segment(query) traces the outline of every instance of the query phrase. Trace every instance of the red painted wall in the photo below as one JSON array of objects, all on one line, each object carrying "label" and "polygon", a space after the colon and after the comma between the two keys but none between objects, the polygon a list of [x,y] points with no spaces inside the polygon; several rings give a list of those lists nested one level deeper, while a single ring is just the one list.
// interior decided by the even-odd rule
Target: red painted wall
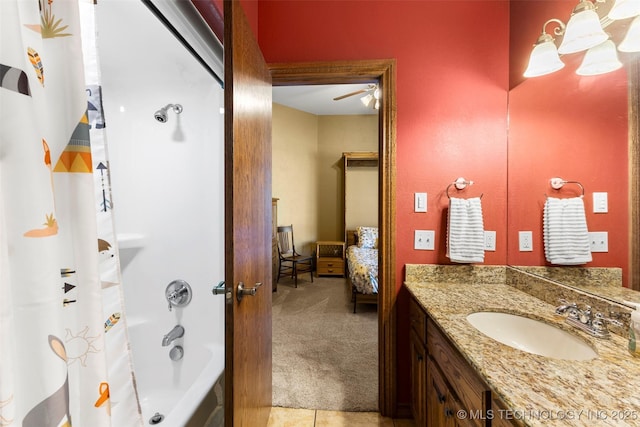
[{"label": "red painted wall", "polygon": [[[585,265],[592,267],[623,267],[623,284],[628,285],[628,140],[627,79],[624,69],[599,76],[582,77],[575,74],[584,54],[564,55],[565,68],[550,75],[528,79],[514,87],[509,94],[509,208],[508,263],[514,265],[546,265],[542,235],[542,211],[546,195],[554,197],[568,197],[580,195],[580,187],[569,183],[560,191],[553,190],[548,183],[551,177],[580,181],[585,188],[585,203],[588,231],[608,231],[609,253],[593,253],[593,261]],[[536,40],[546,20],[554,16],[566,22],[573,7],[565,2],[517,1],[511,7],[512,28],[526,28],[532,41]],[[593,214],[592,192],[608,192],[609,212]],[[518,230],[533,230],[534,252],[520,252],[518,248]],[[523,73],[529,56],[511,54],[512,68]],[[533,10],[537,11],[539,25],[532,25],[530,17]],[[544,10],[541,18],[540,8]]]},{"label": "red painted wall", "polygon": [[[401,404],[408,404],[410,397],[408,340],[407,295],[401,289],[404,276],[404,265],[408,263],[448,263],[445,252],[447,185],[460,176],[476,181],[473,186],[458,195],[465,197],[482,194],[485,229],[497,231],[497,251],[486,253],[485,264],[506,264],[507,171],[508,20],[508,1],[314,1],[260,0],[258,11],[258,41],[267,62],[292,62],[395,58],[397,62],[397,214],[396,245],[398,336],[398,397]],[[412,248],[415,229],[436,230],[436,251],[417,251]],[[428,192],[428,213],[413,213],[413,192]]]}]

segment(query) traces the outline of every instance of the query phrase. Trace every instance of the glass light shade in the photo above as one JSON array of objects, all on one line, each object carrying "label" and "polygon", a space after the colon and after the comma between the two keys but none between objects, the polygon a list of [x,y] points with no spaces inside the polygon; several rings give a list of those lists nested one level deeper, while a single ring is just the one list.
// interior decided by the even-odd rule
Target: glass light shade
[{"label": "glass light shade", "polygon": [[632,22],[625,37],[622,41],[618,46],[618,50],[625,52],[640,52],[640,16],[637,16]]},{"label": "glass light shade", "polygon": [[561,44],[557,51],[561,54],[568,54],[577,52],[588,49],[597,45],[608,39],[608,35],[603,30],[598,16],[595,10],[591,10],[587,9],[572,15],[566,27],[565,33]]},{"label": "glass light shade", "polygon": [[566,65],[559,59],[558,51],[553,41],[552,40],[536,44],[531,53],[528,66],[523,75],[528,78],[540,76],[552,73],[563,68]]},{"label": "glass light shade", "polygon": [[370,94],[364,95],[366,96],[361,97],[361,101],[365,106],[369,106],[370,102],[373,100],[373,96]]},{"label": "glass light shade", "polygon": [[634,16],[640,15],[640,0],[616,0],[608,15],[609,18],[615,20],[619,20],[633,17]]},{"label": "glass light shade", "polygon": [[598,75],[617,70],[622,67],[623,64],[618,59],[615,45],[612,40],[607,40],[599,45],[588,50],[586,53],[582,63],[576,71],[577,74],[585,76]]}]

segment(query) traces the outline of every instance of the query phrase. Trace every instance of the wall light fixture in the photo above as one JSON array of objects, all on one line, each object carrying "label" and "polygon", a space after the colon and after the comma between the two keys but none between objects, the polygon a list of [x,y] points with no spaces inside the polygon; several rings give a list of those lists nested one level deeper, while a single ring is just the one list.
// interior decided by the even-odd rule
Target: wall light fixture
[{"label": "wall light fixture", "polygon": [[566,27],[564,23],[558,19],[553,18],[547,21],[543,24],[542,33],[538,39],[531,53],[528,66],[524,73],[524,77],[536,77],[552,73],[563,68],[566,65],[560,60],[558,50],[554,42],[554,38],[545,31],[548,24],[553,23],[557,24],[554,30],[554,35],[560,35],[564,33]]},{"label": "wall light fixture", "polygon": [[562,42],[557,50],[561,54],[569,54],[579,52],[590,48],[600,44],[609,38],[602,28],[598,14],[596,12],[596,6],[590,0],[581,0],[574,9],[566,27]]},{"label": "wall light fixture", "polygon": [[616,0],[609,13],[608,17],[613,20],[619,20],[629,18],[640,15],[640,1],[636,0]]},{"label": "wall light fixture", "polygon": [[[559,56],[563,55],[587,51],[581,65],[575,72],[580,75],[595,75],[610,72],[621,68],[622,64],[618,58],[615,45],[603,28],[617,20],[630,18],[637,16],[632,23],[625,37],[617,49],[624,52],[640,52],[640,0],[616,0],[608,15],[602,18],[596,13],[597,6],[590,0],[579,0],[567,24],[560,20],[553,18],[544,23],[542,31],[531,53],[528,66],[523,75],[528,78],[550,74],[563,68],[564,64]],[[551,23],[557,24],[553,32],[557,36],[563,35],[561,45],[556,49],[555,38],[546,33],[546,26]],[[596,0],[603,4],[606,0]]]},{"label": "wall light fixture", "polygon": [[[624,52],[640,52],[640,15],[633,20],[627,33],[625,37],[622,41],[618,46],[618,50]],[[636,3],[640,4],[640,0]]]}]

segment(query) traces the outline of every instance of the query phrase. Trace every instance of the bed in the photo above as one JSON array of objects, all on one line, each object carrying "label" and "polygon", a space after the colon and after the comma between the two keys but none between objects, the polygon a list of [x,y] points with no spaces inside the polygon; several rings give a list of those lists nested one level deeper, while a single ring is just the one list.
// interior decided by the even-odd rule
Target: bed
[{"label": "bed", "polygon": [[346,257],[348,285],[351,287],[353,305],[353,312],[356,313],[356,308],[358,303],[378,304],[378,229],[374,227],[357,227],[357,230],[347,230],[347,244]]}]

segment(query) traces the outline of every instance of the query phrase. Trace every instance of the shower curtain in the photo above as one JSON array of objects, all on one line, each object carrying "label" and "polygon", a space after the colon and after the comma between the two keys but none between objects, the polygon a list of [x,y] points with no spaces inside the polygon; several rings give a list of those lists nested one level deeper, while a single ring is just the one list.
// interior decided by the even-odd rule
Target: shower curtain
[{"label": "shower curtain", "polygon": [[100,90],[92,3],[78,0],[0,0],[0,427],[141,426],[129,353],[108,181],[104,119],[101,115]]}]

